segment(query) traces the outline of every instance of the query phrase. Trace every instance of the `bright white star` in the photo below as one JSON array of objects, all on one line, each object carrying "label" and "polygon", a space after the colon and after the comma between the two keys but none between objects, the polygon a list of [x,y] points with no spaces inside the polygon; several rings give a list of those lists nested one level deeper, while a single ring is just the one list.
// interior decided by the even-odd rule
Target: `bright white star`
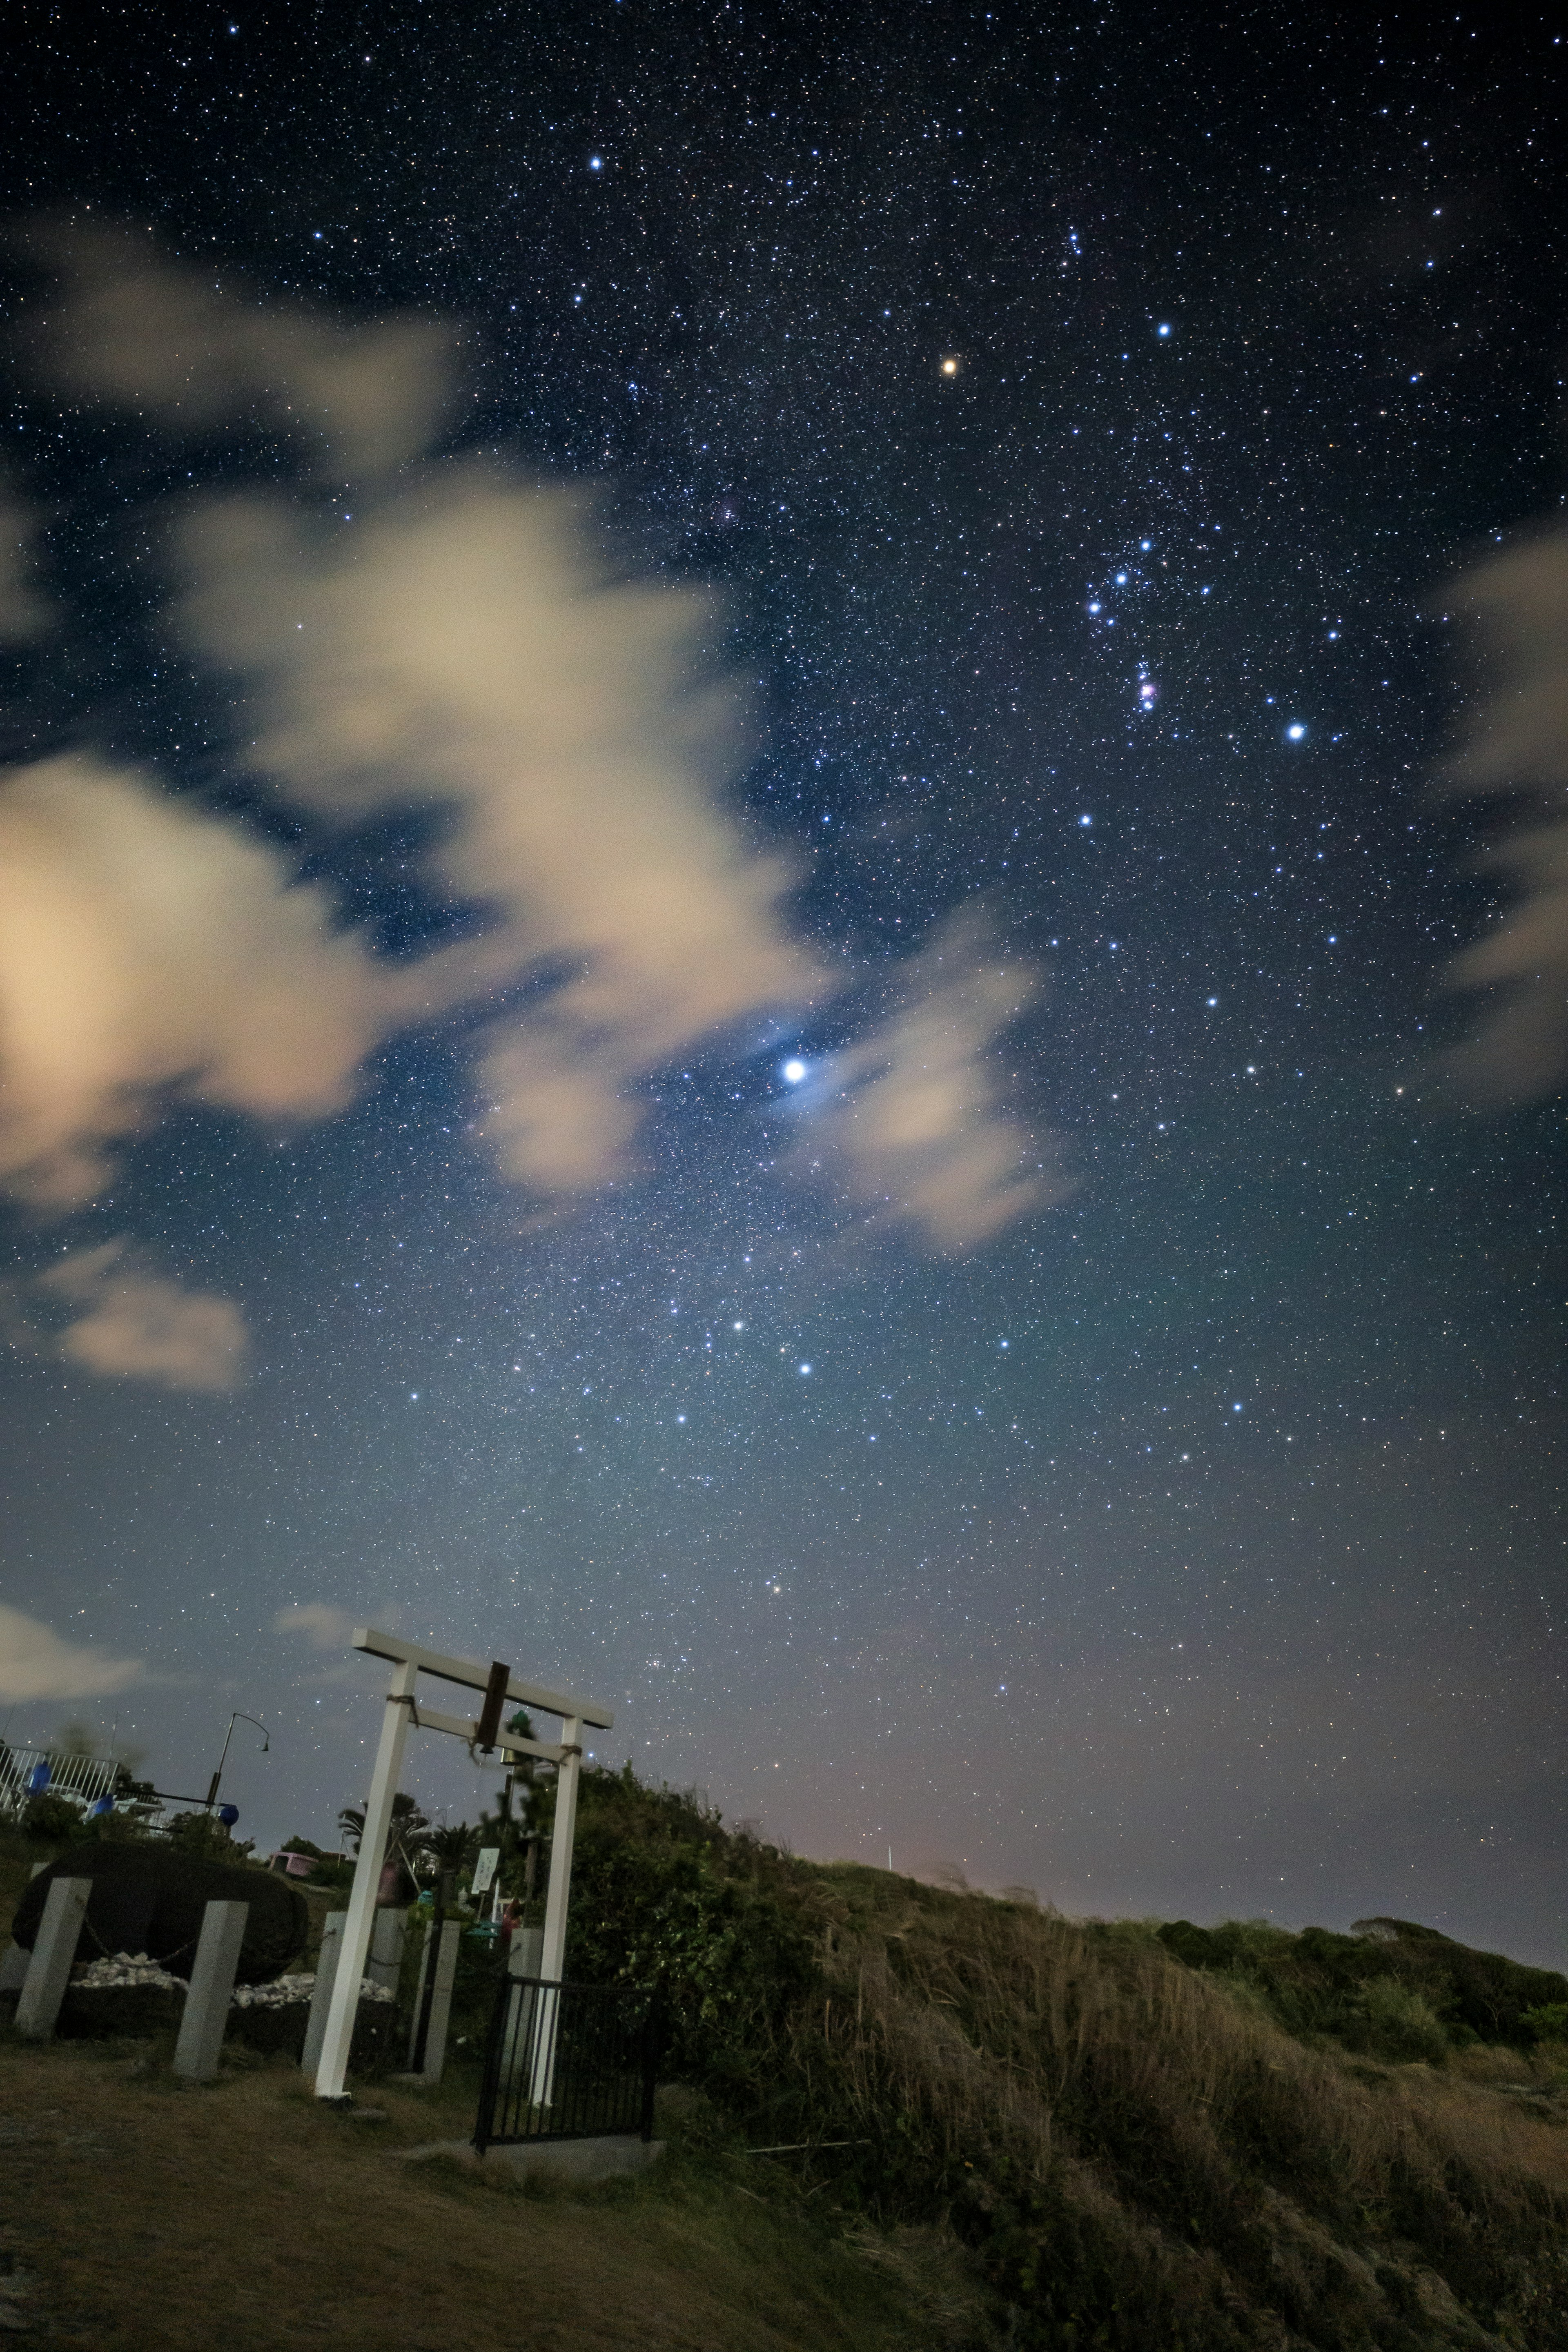
[{"label": "bright white star", "polygon": [[807,1066],[802,1059],[793,1058],[784,1064],[782,1074],[787,1082],[793,1086],[800,1083],[807,1073]]}]

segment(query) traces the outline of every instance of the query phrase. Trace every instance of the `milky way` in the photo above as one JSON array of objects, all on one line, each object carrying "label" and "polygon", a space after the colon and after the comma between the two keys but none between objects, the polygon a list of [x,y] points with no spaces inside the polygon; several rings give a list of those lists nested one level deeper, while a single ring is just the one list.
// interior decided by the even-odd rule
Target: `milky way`
[{"label": "milky way", "polygon": [[[9,634],[0,864],[58,887],[41,841],[170,837],[195,818],[236,925],[289,926],[268,984],[314,1056],[310,1082],[252,1054],[246,987],[209,999],[165,957],[153,1019],[139,916],[114,931],[142,1058],[10,1161],[0,1595],[65,1643],[11,1711],[13,1740],[80,1714],[144,1749],[163,1786],[200,1787],[236,1706],[275,1735],[234,1777],[245,1830],[323,1837],[363,1784],[375,1678],[341,1638],[364,1614],[612,1702],[605,1748],[812,1851],[1032,1885],[1067,1909],[1349,1921],[1381,1912],[1562,1961],[1561,1104],[1523,1084],[1477,1108],[1447,1073],[1475,1013],[1449,975],[1511,904],[1500,801],[1438,791],[1479,694],[1464,581],[1560,516],[1562,47],[1539,26],[1231,23],[1199,37],[1157,15],[920,14],[884,29],[625,2],[534,19],[398,8],[191,30],[65,25],[30,52],[33,116],[14,142],[0,619]],[[678,964],[637,961],[664,915],[544,920],[543,826],[502,872],[483,832],[546,677],[476,719],[493,675],[427,688],[420,752],[289,754],[375,638],[352,635],[375,564],[395,583],[452,515],[456,597],[533,500],[566,500],[605,611],[657,592],[701,614],[679,691],[725,698],[723,747],[664,699],[648,738],[679,818],[670,888],[709,877]],[[102,227],[239,306],[197,370],[172,329],[129,390],[60,356],[61,262]],[[234,622],[234,516],[290,551]],[[641,872],[621,816],[582,826],[569,873]],[[397,341],[407,410],[368,406],[346,353]],[[409,1768],[429,1802],[473,1809],[467,1761],[432,1755]],[[618,958],[589,1019],[572,994],[579,956]],[[341,629],[317,670],[286,635]]]}]

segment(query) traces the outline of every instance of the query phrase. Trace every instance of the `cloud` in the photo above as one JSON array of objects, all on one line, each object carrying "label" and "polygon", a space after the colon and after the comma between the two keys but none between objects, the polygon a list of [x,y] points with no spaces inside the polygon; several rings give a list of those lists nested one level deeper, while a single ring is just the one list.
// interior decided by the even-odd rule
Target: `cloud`
[{"label": "cloud", "polygon": [[228,292],[211,270],[172,263],[143,235],[58,221],[35,226],[22,239],[26,249],[58,273],[62,292],[29,336],[35,367],[58,388],[187,428],[256,422],[309,439],[319,458],[342,476],[393,469],[428,445],[449,392],[449,337],[432,322],[406,316],[345,332],[306,306],[261,301],[239,282]]},{"label": "cloud", "polygon": [[1513,878],[1518,893],[1499,923],[1455,960],[1448,979],[1453,989],[1483,992],[1475,1027],[1450,1062],[1461,1091],[1477,1101],[1524,1101],[1552,1094],[1568,1079],[1568,531],[1555,530],[1478,569],[1459,583],[1451,601],[1476,618],[1485,656],[1482,695],[1458,754],[1449,764],[1442,784],[1451,797],[1507,793],[1510,803],[1509,828],[1482,860]]},{"label": "cloud", "polygon": [[289,1606],[279,1612],[273,1620],[273,1631],[279,1634],[303,1633],[313,1649],[320,1651],[341,1648],[350,1642],[357,1622],[348,1612],[331,1604],[314,1602]]},{"label": "cloud", "polygon": [[173,1389],[220,1391],[238,1385],[245,1376],[249,1339],[242,1315],[233,1301],[217,1294],[185,1291],[178,1283],[127,1262],[124,1243],[117,1241],[70,1255],[38,1279],[38,1288],[87,1307],[89,1312],[67,1327],[57,1343],[63,1357],[102,1375],[137,1378]]},{"label": "cloud", "polygon": [[637,1114],[625,1097],[631,1081],[749,1015],[809,1000],[822,982],[781,912],[787,868],[752,849],[718,793],[741,741],[734,693],[701,681],[699,651],[714,621],[708,600],[683,588],[613,579],[594,553],[582,499],[466,465],[441,468],[332,537],[304,542],[289,512],[270,499],[224,500],[195,517],[184,537],[194,583],[183,618],[189,640],[252,680],[259,765],[289,797],[341,821],[435,795],[452,817],[429,865],[446,895],[490,906],[497,924],[486,951],[491,978],[563,974],[543,1004],[496,1024],[482,1040],[479,1076],[489,1136],[504,1172],[546,1192],[579,1189],[626,1167]]},{"label": "cloud", "polygon": [[[471,461],[406,465],[431,438],[447,388],[447,345],[432,327],[408,320],[345,333],[312,311],[243,298],[134,236],[52,224],[31,239],[66,289],[32,338],[36,363],[71,393],[154,413],[169,424],[251,423],[306,433],[326,462],[377,475],[329,523],[269,495],[207,499],[188,514],[179,541],[188,585],[176,617],[188,645],[241,679],[252,765],[277,793],[335,824],[434,804],[446,824],[426,854],[427,885],[449,902],[489,910],[480,938],[394,968],[332,927],[329,903],[243,831],[79,761],[29,771],[0,795],[0,1179],[34,1200],[70,1203],[102,1181],[109,1143],[134,1129],[168,1090],[263,1117],[323,1117],[349,1097],[363,1055],[395,1026],[512,990],[522,1002],[481,1027],[474,1045],[479,1128],[505,1176],[557,1202],[636,1167],[638,1082],[700,1045],[823,1000],[829,985],[784,908],[792,871],[755,845],[724,794],[746,748],[742,697],[703,663],[718,621],[711,601],[689,588],[616,574],[584,497]],[[826,1115],[852,1192],[948,1248],[969,1248],[1053,1190],[1026,1134],[997,1110],[989,1060],[1029,986],[959,928],[906,972],[904,1008],[838,1064],[844,1096]]]},{"label": "cloud", "polygon": [[30,639],[42,633],[49,618],[48,605],[33,586],[32,539],[34,520],[32,510],[16,498],[0,480],[0,641],[16,643]]},{"label": "cloud", "polygon": [[63,757],[0,780],[0,1181],[31,1201],[65,1207],[91,1196],[110,1170],[105,1146],[140,1128],[165,1091],[273,1118],[320,1118],[350,1099],[359,1060],[397,1018],[407,981],[379,974],[356,935],[336,930],[326,893],[297,884],[282,856],[244,831],[89,759]]},{"label": "cloud", "polygon": [[1070,1188],[1056,1167],[1042,1167],[1039,1147],[1026,1130],[1001,1111],[993,1067],[997,1040],[1035,992],[1032,974],[997,954],[980,919],[960,914],[902,973],[903,1002],[871,1036],[835,1056],[825,1084],[835,1096],[822,1114],[812,1150],[835,1152],[852,1196],[879,1216],[913,1223],[937,1248],[962,1253],[982,1244],[1024,1211],[1064,1199]]},{"label": "cloud", "polygon": [[45,1624],[7,1604],[0,1603],[0,1702],[21,1703],[37,1700],[70,1700],[107,1695],[122,1689],[143,1675],[142,1662],[107,1658],[88,1646],[65,1642]]}]

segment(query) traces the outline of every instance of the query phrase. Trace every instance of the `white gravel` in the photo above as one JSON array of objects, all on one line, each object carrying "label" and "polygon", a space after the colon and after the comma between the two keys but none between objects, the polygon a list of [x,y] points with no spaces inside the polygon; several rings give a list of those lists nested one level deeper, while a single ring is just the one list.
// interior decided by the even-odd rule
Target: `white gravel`
[{"label": "white gravel", "polygon": [[[168,1971],[144,1953],[132,1955],[123,1952],[90,1962],[72,1981],[72,1990],[91,1991],[148,1987],[187,1992],[189,1981]],[[316,1983],[314,1971],[285,1975],[267,1984],[236,1986],[231,2005],[242,2008],[281,2008],[310,2002]],[[359,1992],[361,2000],[390,2004],[395,1997],[389,1989],[363,1978]]]}]

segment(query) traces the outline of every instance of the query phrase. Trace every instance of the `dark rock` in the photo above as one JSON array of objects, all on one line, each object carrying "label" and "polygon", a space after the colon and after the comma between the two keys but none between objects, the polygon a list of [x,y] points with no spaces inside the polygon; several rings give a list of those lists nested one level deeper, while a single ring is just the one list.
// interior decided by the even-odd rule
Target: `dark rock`
[{"label": "dark rock", "polygon": [[74,1845],[30,1883],[18,1903],[12,1931],[17,1944],[31,1949],[50,1885],[56,1877],[89,1878],[93,1885],[77,1957],[86,1961],[121,1951],[144,1952],[174,1973],[188,1977],[207,1901],[244,1901],[251,1906],[236,1975],[238,1982],[261,1983],[276,1979],[306,1947],[310,1911],[303,1896],[280,1878],[263,1871],[207,1860],[152,1843]]}]

